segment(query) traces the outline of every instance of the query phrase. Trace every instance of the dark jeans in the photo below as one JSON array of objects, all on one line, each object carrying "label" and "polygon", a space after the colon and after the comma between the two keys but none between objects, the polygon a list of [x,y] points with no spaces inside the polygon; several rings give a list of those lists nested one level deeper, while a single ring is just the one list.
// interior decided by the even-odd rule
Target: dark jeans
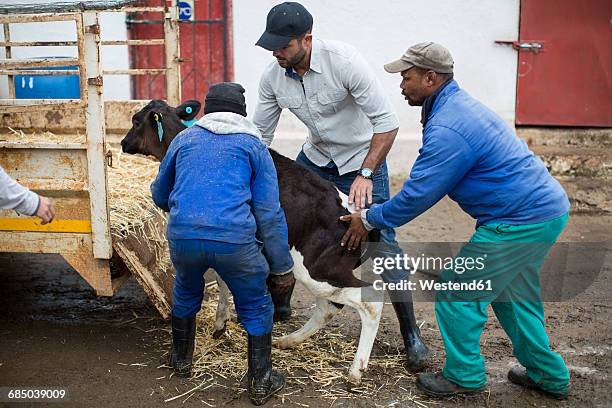
[{"label": "dark jeans", "polygon": [[261,247],[255,242],[248,244],[230,244],[216,241],[192,239],[169,240],[171,258],[176,270],[176,278],[173,293],[172,314],[183,319],[195,316],[200,309],[204,293],[204,273],[209,268],[213,268],[228,286],[233,295],[236,311],[247,333],[256,336],[267,334],[272,330],[273,320],[273,307],[266,281],[269,271],[269,266],[261,251]]},{"label": "dark jeans", "polygon": [[[340,175],[337,166],[332,162],[323,167],[319,167],[308,159],[302,150],[295,159],[297,163],[307,168],[326,180],[330,181],[342,192],[347,195],[349,194],[351,185],[358,175],[358,171],[356,171]],[[373,193],[372,195],[373,203],[382,203],[389,200],[390,196],[388,170],[384,160],[373,176]],[[395,238],[395,231],[392,229],[381,230],[381,241],[386,245],[379,245],[374,257],[394,257],[398,254],[403,257],[403,251],[399,246]],[[393,282],[408,281],[410,275],[408,270],[392,268],[383,270],[382,277],[385,282]],[[404,291],[391,294],[393,300],[402,301],[411,301],[411,295],[409,291]]]}]

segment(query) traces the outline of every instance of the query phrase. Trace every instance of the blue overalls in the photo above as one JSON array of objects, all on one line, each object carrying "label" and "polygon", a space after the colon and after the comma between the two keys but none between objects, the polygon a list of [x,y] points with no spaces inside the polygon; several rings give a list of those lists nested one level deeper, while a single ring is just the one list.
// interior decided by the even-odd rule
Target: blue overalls
[{"label": "blue overalls", "polygon": [[172,315],[182,318],[194,317],[200,309],[204,291],[204,272],[209,268],[215,269],[228,286],[233,295],[236,311],[248,335],[260,336],[270,332],[273,324],[273,307],[266,282],[269,273],[283,273],[293,268],[293,262],[289,253],[286,221],[280,205],[276,171],[268,150],[257,137],[245,133],[215,134],[199,126],[193,126],[180,133],[172,142],[161,164],[157,178],[151,186],[153,199],[159,207],[170,213],[167,232],[171,258],[176,270],[176,279],[173,294]]}]

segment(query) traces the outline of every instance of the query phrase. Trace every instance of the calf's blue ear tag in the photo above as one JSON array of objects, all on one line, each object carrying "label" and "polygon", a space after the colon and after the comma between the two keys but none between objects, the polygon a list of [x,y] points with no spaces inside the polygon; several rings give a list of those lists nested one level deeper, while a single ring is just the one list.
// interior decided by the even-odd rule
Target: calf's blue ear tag
[{"label": "calf's blue ear tag", "polygon": [[157,131],[160,143],[162,142],[163,138],[163,132],[164,134],[163,127],[161,121],[161,114],[154,113],[154,119],[157,125]]},{"label": "calf's blue ear tag", "polygon": [[[197,121],[197,119],[193,118],[195,119],[187,120],[182,120],[182,122],[185,126],[190,127],[194,125]],[[187,108],[186,106],[185,112],[189,115],[193,113],[193,108],[189,106]]]}]

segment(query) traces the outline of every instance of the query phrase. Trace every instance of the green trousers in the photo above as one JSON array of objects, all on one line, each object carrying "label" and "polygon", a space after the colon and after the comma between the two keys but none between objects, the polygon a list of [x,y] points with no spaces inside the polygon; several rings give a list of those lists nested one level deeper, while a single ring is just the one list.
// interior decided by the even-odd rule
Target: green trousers
[{"label": "green trousers", "polygon": [[543,223],[515,226],[496,224],[480,226],[455,258],[480,258],[479,268],[475,267],[469,270],[455,266],[443,272],[438,282],[468,282],[483,280],[483,284],[491,290],[458,290],[446,290],[436,292],[435,313],[445,346],[446,358],[443,375],[454,383],[467,388],[479,388],[486,384],[485,364],[480,352],[480,337],[487,320],[487,305],[491,305],[496,316],[512,343],[515,357],[525,367],[530,378],[546,390],[554,392],[564,391],[569,386],[569,373],[561,356],[551,351],[545,327],[543,304],[540,295],[540,269],[550,249],[564,228],[568,218],[566,214],[558,218]]}]

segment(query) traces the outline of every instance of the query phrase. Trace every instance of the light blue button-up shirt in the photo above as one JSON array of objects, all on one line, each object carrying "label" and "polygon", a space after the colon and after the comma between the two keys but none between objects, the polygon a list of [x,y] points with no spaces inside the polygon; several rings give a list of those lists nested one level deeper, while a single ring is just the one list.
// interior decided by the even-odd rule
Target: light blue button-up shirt
[{"label": "light blue button-up shirt", "polygon": [[385,94],[382,86],[367,63],[354,47],[341,42],[313,39],[310,68],[301,79],[295,72],[289,72],[274,61],[265,69],[260,82],[258,103],[253,120],[262,135],[263,142],[270,146],[283,108],[289,109],[309,128],[309,135],[303,149],[308,159],[319,166],[325,166],[332,160],[338,168],[341,175],[359,169],[369,150],[373,133],[383,133],[399,128],[399,122],[389,99]]}]

